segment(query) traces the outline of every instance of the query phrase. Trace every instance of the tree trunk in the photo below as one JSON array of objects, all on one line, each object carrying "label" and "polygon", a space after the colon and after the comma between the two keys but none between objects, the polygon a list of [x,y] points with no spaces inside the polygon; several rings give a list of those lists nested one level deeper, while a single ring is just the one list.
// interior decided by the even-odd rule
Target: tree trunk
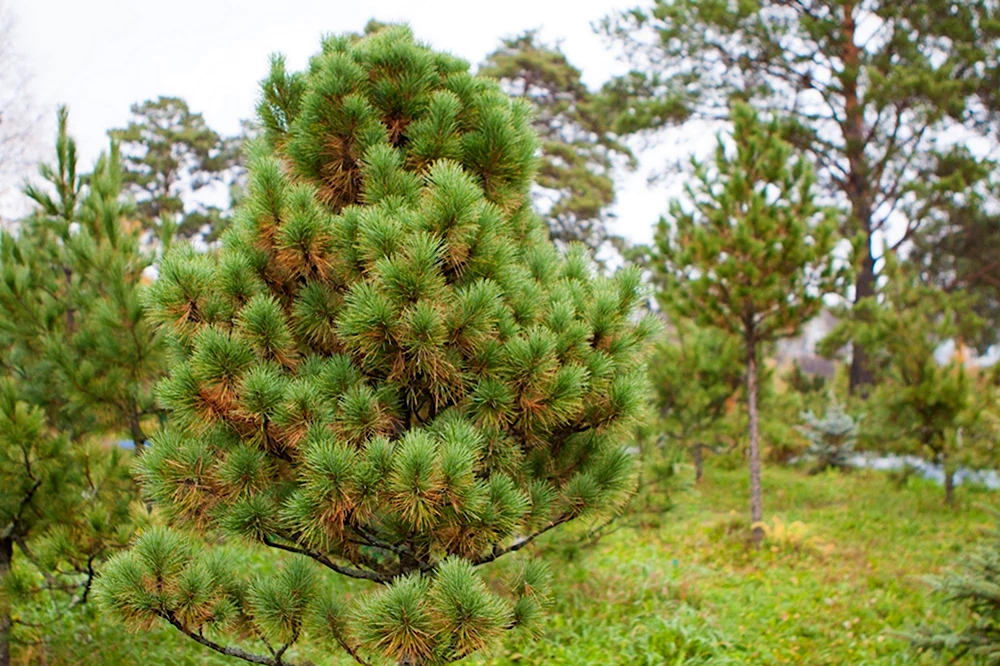
[{"label": "tree trunk", "polygon": [[762,527],[758,525],[763,519],[761,479],[761,466],[759,444],[758,411],[757,398],[758,398],[756,344],[752,341],[747,344],[747,374],[746,378],[749,431],[750,504],[752,528],[751,533],[752,542],[755,547],[759,547],[764,535]]},{"label": "tree trunk", "polygon": [[144,451],[146,439],[141,427],[139,413],[134,410],[129,424],[134,447],[133,451],[136,456],[142,455]]},{"label": "tree trunk", "polygon": [[[4,607],[0,613],[0,666],[10,666],[11,662],[10,647],[11,615],[9,607]],[[0,540],[0,584],[4,581],[10,569],[13,552],[13,539],[9,538],[4,538]]]},{"label": "tree trunk", "polygon": [[[873,186],[865,152],[866,135],[865,106],[859,91],[860,51],[856,43],[855,2],[848,1],[843,4],[841,55],[844,66],[838,77],[843,91],[845,120],[843,127],[846,155],[848,159],[848,174],[844,189],[851,204],[853,221],[856,227],[847,230],[848,236],[861,231],[865,245],[864,257],[856,278],[855,289],[855,302],[874,295],[875,281],[874,260],[872,255],[873,231],[873,215],[872,206]],[[854,341],[849,386],[850,392],[865,395],[874,378],[868,353],[866,349]]]},{"label": "tree trunk", "polygon": [[943,466],[944,476],[944,483],[946,504],[950,507],[954,507],[955,503],[954,491],[955,485],[954,480],[955,470],[947,464]]},{"label": "tree trunk", "polygon": [[695,483],[698,484],[702,480],[703,474],[703,445],[699,443],[695,443],[692,449],[692,456],[695,468]]},{"label": "tree trunk", "polygon": [[[868,392],[874,381],[874,376],[869,356],[866,349],[854,340],[849,381],[849,393],[866,397]],[[873,241],[870,225],[870,211],[867,220],[867,225],[864,229],[866,241],[865,255],[857,275],[855,287],[855,304],[863,298],[874,296],[876,278],[871,246]]]}]

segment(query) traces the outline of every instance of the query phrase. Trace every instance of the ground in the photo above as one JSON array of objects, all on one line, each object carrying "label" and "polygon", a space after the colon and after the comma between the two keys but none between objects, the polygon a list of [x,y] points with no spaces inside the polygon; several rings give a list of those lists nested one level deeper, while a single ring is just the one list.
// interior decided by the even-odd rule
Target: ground
[{"label": "ground", "polygon": [[[900,633],[916,623],[955,615],[930,593],[924,577],[940,571],[991,526],[992,516],[984,506],[995,502],[993,493],[960,488],[958,507],[945,508],[941,487],[912,478],[903,485],[883,472],[865,471],[809,476],[799,469],[772,467],[765,471],[765,513],[769,536],[760,552],[747,548],[747,483],[745,470],[709,467],[702,483],[675,495],[676,507],[665,514],[645,514],[610,532],[594,546],[568,548],[556,537],[543,544],[541,553],[553,564],[555,604],[537,638],[512,637],[493,657],[470,660],[467,666],[544,666],[726,664],[888,665],[941,663],[941,658],[912,654]],[[46,652],[39,648],[22,652],[22,663],[191,665],[243,663],[211,655],[165,628],[132,636],[110,623],[99,623],[95,633],[81,629],[57,638]],[[323,655],[308,655],[320,663],[349,663],[324,661]]]},{"label": "ground", "polygon": [[660,519],[661,524],[618,530],[568,565],[556,566],[559,599],[542,640],[514,648],[489,664],[769,664],[852,665],[940,663],[941,658],[913,654],[900,634],[920,620],[933,621],[954,614],[929,594],[925,576],[939,572],[991,525],[991,515],[982,505],[994,501],[992,494],[965,489],[956,510],[944,506],[942,488],[913,478],[901,488],[883,472],[861,471],[810,476],[796,469],[774,468],[765,471],[765,512],[769,538],[761,552],[746,548],[747,474],[742,470],[709,469],[702,484],[677,497],[678,507]]}]

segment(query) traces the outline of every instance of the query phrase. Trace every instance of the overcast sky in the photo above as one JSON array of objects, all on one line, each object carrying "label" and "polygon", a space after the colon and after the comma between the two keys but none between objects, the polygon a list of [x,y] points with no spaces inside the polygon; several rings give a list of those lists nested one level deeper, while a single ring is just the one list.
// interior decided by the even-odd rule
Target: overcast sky
[{"label": "overcast sky", "polygon": [[[162,3],[143,0],[7,0],[16,18],[16,43],[34,76],[33,91],[43,108],[53,109],[61,102],[69,105],[71,127],[88,165],[106,145],[106,129],[126,124],[131,103],[163,95],[183,97],[195,111],[201,111],[211,127],[225,134],[238,132],[240,119],[252,116],[258,82],[266,72],[268,54],[278,51],[287,55],[291,66],[300,69],[318,48],[321,34],[361,30],[368,19],[408,22],[421,40],[478,64],[504,38],[528,28],[540,28],[546,41],[560,40],[570,60],[583,70],[587,82],[595,87],[623,68],[592,29],[591,23],[616,10],[634,6],[638,0],[504,0],[484,2],[453,0],[373,0],[366,2],[335,0],[171,0]],[[668,189],[661,185],[650,188],[642,172],[624,178],[617,208],[617,231],[636,241],[650,240],[653,223],[664,209]]]}]

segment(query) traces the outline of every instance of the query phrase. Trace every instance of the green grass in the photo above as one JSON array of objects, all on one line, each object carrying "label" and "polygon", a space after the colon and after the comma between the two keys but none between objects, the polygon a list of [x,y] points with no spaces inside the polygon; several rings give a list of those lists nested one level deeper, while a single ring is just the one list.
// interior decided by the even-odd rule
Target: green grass
[{"label": "green grass", "polygon": [[[701,485],[677,496],[678,508],[661,516],[645,516],[645,524],[614,530],[594,547],[569,550],[550,538],[541,553],[553,564],[555,601],[537,638],[513,637],[491,657],[469,660],[470,666],[561,665],[800,664],[820,665],[937,664],[941,658],[914,655],[897,633],[920,621],[949,618],[954,612],[930,596],[922,578],[950,564],[991,522],[991,515],[978,505],[994,502],[993,495],[960,488],[957,509],[944,508],[941,488],[912,478],[904,488],[897,488],[884,473],[864,471],[807,476],[799,470],[773,467],[765,471],[765,517],[773,528],[775,515],[788,527],[784,539],[774,535],[761,550],[748,549],[747,484],[745,471],[709,468]],[[132,635],[103,619],[88,623],[65,623],[48,650],[23,663],[72,664],[86,663],[170,665],[243,663],[213,655],[164,628]],[[337,657],[309,654],[319,664],[348,664]],[[497,562],[498,574],[509,565]]]},{"label": "green grass", "polygon": [[896,488],[883,473],[864,471],[810,477],[795,469],[773,468],[765,471],[765,520],[773,527],[775,515],[787,526],[798,520],[790,538],[769,540],[759,552],[748,547],[747,480],[744,470],[709,469],[701,485],[678,498],[679,508],[661,518],[662,525],[617,531],[571,563],[557,566],[557,602],[542,639],[529,646],[512,647],[489,664],[779,664],[844,665],[940,663],[940,658],[914,655],[897,633],[920,621],[948,618],[954,612],[929,595],[923,577],[943,569],[990,524],[990,515],[978,505],[992,501],[992,496],[969,489],[961,492],[957,509],[944,508],[941,488],[912,478],[904,489]]}]

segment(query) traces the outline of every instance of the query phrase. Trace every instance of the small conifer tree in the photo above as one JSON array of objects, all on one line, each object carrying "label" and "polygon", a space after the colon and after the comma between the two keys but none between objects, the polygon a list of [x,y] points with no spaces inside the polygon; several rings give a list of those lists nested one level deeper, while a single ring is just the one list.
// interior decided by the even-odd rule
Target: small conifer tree
[{"label": "small conifer tree", "polygon": [[140,251],[137,229],[128,228],[128,208],[121,196],[122,179],[117,148],[101,157],[92,173],[85,176],[78,171],[76,145],[67,132],[67,112],[60,109],[55,165],[42,165],[40,171],[46,183],[26,189],[38,208],[11,232],[0,234],[0,608],[0,665],[9,664],[9,639],[39,641],[30,616],[36,591],[44,590],[77,604],[87,601],[97,567],[110,553],[127,545],[131,536],[131,508],[139,492],[128,470],[128,455],[106,441],[129,432],[140,450],[154,413],[153,387],[164,364],[162,339],[144,319],[139,294],[143,272],[152,259]]},{"label": "small conifer tree", "polygon": [[[173,521],[175,529],[152,529],[106,568],[99,584],[105,605],[135,628],[165,621],[207,648],[259,664],[299,664],[308,645],[339,646],[361,663],[442,664],[491,645],[504,631],[533,624],[544,600],[545,568],[529,561],[501,592],[487,586],[477,570],[574,518],[617,506],[630,490],[632,465],[623,443],[643,405],[644,375],[639,348],[655,328],[655,319],[635,317],[642,291],[638,271],[599,278],[586,252],[576,247],[560,257],[528,203],[537,146],[526,105],[507,98],[492,80],[471,76],[467,63],[417,44],[407,28],[386,25],[359,37],[327,38],[304,72],[290,73],[278,57],[264,82],[259,114],[264,136],[250,149],[248,193],[216,257],[179,249],[165,259],[148,298],[151,316],[167,330],[175,348],[171,374],[159,391],[172,419],[139,462],[140,477],[148,497]],[[251,577],[227,559],[204,554],[184,527],[208,537],[232,535],[280,556],[281,572]],[[361,599],[348,603],[329,586],[331,574],[375,584]]]},{"label": "small conifer tree", "polygon": [[[777,122],[763,123],[747,105],[736,105],[732,112],[734,149],[721,136],[712,166],[695,164],[696,182],[688,191],[686,201],[672,201],[669,219],[660,220],[651,262],[663,287],[659,298],[668,311],[739,337],[743,347],[748,415],[751,522],[757,525],[763,519],[758,421],[758,380],[761,349],[779,338],[794,336],[822,307],[822,296],[838,288],[838,275],[832,253],[836,238],[834,221],[815,206],[812,190],[813,176],[805,159],[794,157],[791,146],[781,139]],[[764,532],[757,526],[752,531],[754,542],[758,544]]]},{"label": "small conifer tree", "polygon": [[852,418],[835,396],[831,396],[830,401],[822,417],[818,417],[811,411],[802,412],[801,416],[803,424],[796,428],[809,443],[806,455],[815,461],[814,472],[821,472],[829,468],[842,469],[848,468],[850,459],[854,452],[858,437],[858,419]]}]

